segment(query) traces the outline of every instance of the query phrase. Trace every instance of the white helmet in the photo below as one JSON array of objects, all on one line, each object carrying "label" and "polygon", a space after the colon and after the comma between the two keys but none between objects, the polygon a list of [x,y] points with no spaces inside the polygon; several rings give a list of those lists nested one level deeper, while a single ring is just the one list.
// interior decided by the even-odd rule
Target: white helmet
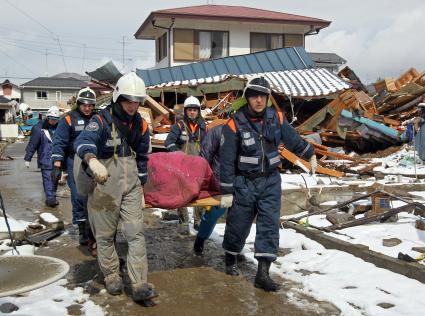
[{"label": "white helmet", "polygon": [[116,102],[119,96],[121,96],[128,100],[143,103],[146,98],[146,90],[144,81],[138,76],[133,72],[124,75],[119,79],[113,92],[113,102]]},{"label": "white helmet", "polygon": [[88,104],[95,105],[96,103],[96,95],[94,91],[91,88],[87,87],[82,89],[78,92],[76,100],[77,104]]},{"label": "white helmet", "polygon": [[184,102],[184,108],[196,108],[200,109],[201,107],[200,102],[196,97],[192,96],[186,98]]},{"label": "white helmet", "polygon": [[60,112],[58,107],[57,106],[53,106],[46,112],[47,119],[58,120],[60,119]]}]

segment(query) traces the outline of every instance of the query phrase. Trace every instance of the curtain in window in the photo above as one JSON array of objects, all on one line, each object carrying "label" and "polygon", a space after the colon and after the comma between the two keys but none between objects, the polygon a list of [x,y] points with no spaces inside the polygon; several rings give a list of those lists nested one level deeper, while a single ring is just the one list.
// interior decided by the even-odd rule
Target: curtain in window
[{"label": "curtain in window", "polygon": [[283,46],[283,36],[281,35],[274,34],[270,35],[270,49],[275,49],[284,47]]},{"label": "curtain in window", "polygon": [[212,50],[211,32],[199,32],[199,59],[209,59],[211,58]]},{"label": "curtain in window", "polygon": [[219,58],[223,57],[228,56],[228,33],[226,32],[212,32],[212,51],[211,58]]}]

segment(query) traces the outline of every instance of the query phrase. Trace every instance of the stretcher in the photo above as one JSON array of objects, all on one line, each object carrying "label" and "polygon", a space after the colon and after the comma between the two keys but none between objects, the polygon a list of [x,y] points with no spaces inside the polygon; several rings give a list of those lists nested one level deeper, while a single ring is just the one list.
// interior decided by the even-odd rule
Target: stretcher
[{"label": "stretcher", "polygon": [[[222,195],[218,195],[214,196],[196,200],[186,205],[186,207],[204,207],[215,206],[220,205]],[[145,208],[152,208],[152,205],[147,204],[146,203]]]}]

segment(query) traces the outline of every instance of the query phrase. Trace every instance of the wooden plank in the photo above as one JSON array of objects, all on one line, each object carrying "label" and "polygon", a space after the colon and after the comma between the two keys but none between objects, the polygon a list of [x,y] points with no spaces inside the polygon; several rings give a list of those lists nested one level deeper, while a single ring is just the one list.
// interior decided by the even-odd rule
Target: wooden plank
[{"label": "wooden plank", "polygon": [[373,163],[358,171],[359,174],[361,175],[369,172],[373,170],[375,167],[380,166],[383,164],[380,162],[376,162],[378,163]]},{"label": "wooden plank", "polygon": [[168,118],[170,113],[169,109],[162,105],[156,101],[151,97],[148,95],[145,102],[145,105],[148,106],[154,111],[158,114],[162,115]]},{"label": "wooden plank", "polygon": [[[217,196],[207,197],[209,198],[200,199],[193,201],[186,205],[188,207],[198,207],[215,206],[220,205],[221,201],[221,195],[215,195]],[[152,208],[152,205],[147,204],[146,203],[145,208]]]},{"label": "wooden plank", "polygon": [[315,152],[318,154],[335,158],[345,160],[355,161],[359,160],[358,158],[354,158],[348,155],[343,154],[329,151],[324,150],[317,148],[315,148]]},{"label": "wooden plank", "polygon": [[[298,166],[303,169],[305,168],[311,171],[311,168],[310,163],[298,157],[283,146],[279,148],[279,152],[281,156],[282,157],[288,160],[294,164],[294,165]],[[325,174],[330,176],[339,177],[343,177],[345,174],[342,172],[322,167],[318,165],[316,172],[318,173]]]}]

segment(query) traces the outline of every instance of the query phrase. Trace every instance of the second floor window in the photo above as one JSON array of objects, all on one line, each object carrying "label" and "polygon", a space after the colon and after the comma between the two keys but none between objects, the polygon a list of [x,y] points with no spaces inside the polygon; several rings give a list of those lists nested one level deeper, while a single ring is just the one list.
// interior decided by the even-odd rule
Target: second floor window
[{"label": "second floor window", "polygon": [[164,33],[163,35],[156,40],[156,61],[158,62],[167,57],[167,33]]},{"label": "second floor window", "polygon": [[214,59],[228,56],[229,46],[229,33],[224,31],[202,31],[186,29],[174,29],[174,60],[189,61]]},{"label": "second floor window", "polygon": [[198,31],[199,45],[199,60],[205,60],[224,57],[228,56],[228,32],[212,31],[213,32],[207,31]]},{"label": "second floor window", "polygon": [[285,47],[304,46],[303,35],[301,34],[280,34],[258,33],[251,33],[250,39],[251,43],[250,45],[251,49],[251,53],[281,48]]},{"label": "second floor window", "polygon": [[36,99],[41,100],[46,100],[48,99],[47,95],[47,91],[36,91]]}]

